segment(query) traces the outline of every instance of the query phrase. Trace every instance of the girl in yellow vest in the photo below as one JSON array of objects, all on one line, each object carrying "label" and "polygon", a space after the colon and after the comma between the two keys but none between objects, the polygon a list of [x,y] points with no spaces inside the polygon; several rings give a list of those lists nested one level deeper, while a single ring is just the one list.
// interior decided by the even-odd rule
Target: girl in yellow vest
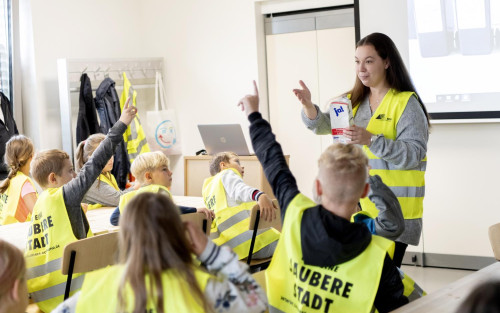
[{"label": "girl in yellow vest", "polygon": [[[182,223],[176,206],[169,197],[158,193],[145,192],[138,195],[128,203],[120,222],[119,246],[120,256],[118,264],[87,274],[81,291],[55,309],[55,313],[89,312],[110,313],[118,312],[151,313],[162,312],[167,313],[194,312],[263,312],[266,308],[266,298],[262,289],[255,281],[249,272],[247,265],[239,262],[237,256],[228,248],[221,248],[210,242],[201,229],[188,222]],[[194,254],[203,265],[198,266],[192,255]]]},{"label": "girl in yellow vest", "polygon": [[35,186],[29,176],[31,163],[34,153],[34,147],[32,141],[28,138],[22,135],[18,135],[11,138],[6,145],[5,161],[10,168],[9,176],[0,184],[0,225],[5,225],[20,222],[25,222],[30,220],[32,210],[37,200],[37,194]]},{"label": "girl in yellow vest", "polygon": [[[137,195],[143,192],[154,192],[163,193],[172,199],[172,196],[169,190],[172,183],[172,173],[169,167],[169,160],[166,155],[159,151],[149,152],[140,154],[133,162],[130,169],[132,174],[140,185],[141,186],[138,190],[130,192],[122,196],[120,199],[119,205],[112,214],[110,218],[110,223],[115,226],[117,226],[119,221],[120,215],[124,210],[126,205]],[[202,207],[198,208],[179,206],[181,214],[200,212],[204,213],[208,218],[213,219],[214,215],[212,211]]]},{"label": "girl in yellow vest", "polygon": [[[61,273],[61,264],[64,247],[69,243],[92,236],[88,221],[81,207],[81,201],[90,187],[99,176],[114,152],[117,146],[123,139],[123,134],[135,116],[137,110],[127,104],[124,108],[120,118],[110,130],[95,152],[76,176],[69,156],[66,152],[55,149],[38,152],[33,159],[31,171],[35,180],[43,189],[33,210],[25,251],[25,257],[27,265],[28,290],[31,298],[43,312],[50,312],[63,301],[67,276]],[[73,275],[70,295],[80,289],[84,276],[80,275]]]},{"label": "girl in yellow vest", "polygon": [[[407,70],[393,41],[386,35],[379,33],[372,33],[359,41],[356,46],[355,56],[356,68],[356,79],[354,87],[347,93],[351,98],[355,125],[344,130],[344,134],[352,143],[362,145],[371,165],[370,175],[379,175],[385,184],[389,186],[398,198],[405,218],[405,230],[397,240],[394,261],[400,267],[407,245],[418,245],[422,229],[423,201],[425,190],[424,178],[427,160],[426,156],[429,127],[429,118],[427,111],[412,82]],[[302,119],[306,126],[317,134],[331,134],[330,115],[322,112],[311,100],[311,93],[305,84],[300,80],[301,88],[292,90],[303,105]],[[361,208],[376,216],[377,212],[374,204],[368,199],[361,199]]]},{"label": "girl in yellow vest", "polygon": [[[240,163],[238,155],[232,152],[222,152],[215,155],[208,166],[212,177],[206,179],[203,184],[202,195],[206,206],[215,212],[215,216],[210,237],[218,245],[229,245],[241,259],[248,257],[249,249],[253,231],[249,230],[250,211],[255,204],[259,204],[261,211],[261,215],[264,220],[271,220],[276,218],[275,209],[271,200],[267,195],[255,188],[249,186],[243,181],[244,169]],[[252,258],[257,259],[268,258],[272,256],[276,247],[279,237],[279,232],[273,228],[268,228],[259,233],[256,238],[254,250]]]},{"label": "girl in yellow vest", "polygon": [[[84,197],[83,202],[88,204],[88,210],[96,209],[105,206],[117,207],[119,203],[120,196],[134,189],[132,188],[123,191],[119,189],[115,178],[111,172],[114,162],[114,157],[111,157],[104,168],[96,181],[92,185]],[[79,144],[76,151],[75,162],[77,173],[89,159],[99,145],[105,138],[105,134],[93,134]]]},{"label": "girl in yellow vest", "polygon": [[26,283],[26,270],[25,261],[21,251],[16,247],[5,241],[0,239],[0,313],[24,313],[28,304],[28,295]]}]

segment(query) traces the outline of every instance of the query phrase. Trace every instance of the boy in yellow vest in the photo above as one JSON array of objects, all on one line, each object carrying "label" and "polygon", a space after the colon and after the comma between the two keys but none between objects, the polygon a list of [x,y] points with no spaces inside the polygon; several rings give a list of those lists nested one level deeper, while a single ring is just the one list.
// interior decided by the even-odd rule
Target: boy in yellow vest
[{"label": "boy in yellow vest", "polygon": [[[240,163],[238,155],[232,152],[223,152],[214,156],[209,166],[211,177],[206,179],[203,184],[202,195],[206,206],[215,212],[216,217],[212,225],[211,238],[217,245],[229,245],[241,260],[248,256],[253,231],[248,230],[249,224],[250,212],[253,206],[258,203],[261,211],[261,215],[264,220],[273,220],[276,216],[275,209],[270,198],[262,192],[245,184],[243,180],[244,170]],[[272,227],[264,230],[257,235],[252,258],[257,259],[268,258],[272,256],[276,247],[279,237],[279,232]]]},{"label": "boy in yellow vest", "polygon": [[369,190],[369,186],[366,181],[368,177],[368,160],[361,149],[353,145],[333,144],[320,156],[318,174],[313,185],[320,204],[318,205],[299,191],[296,182],[287,165],[280,145],[276,141],[268,122],[264,120],[258,111],[259,105],[258,91],[254,81],[254,94],[245,96],[239,103],[247,115],[250,122],[250,135],[254,149],[282,209],[283,227],[281,237],[272,261],[266,273],[267,293],[271,312],[371,312],[374,308],[380,312],[389,312],[409,302],[408,298],[403,294],[404,288],[398,271],[391,258],[394,250],[394,242],[372,234],[364,224],[350,222],[351,216],[358,210],[357,205],[359,199],[366,196]]},{"label": "boy in yellow vest", "polygon": [[[61,274],[61,264],[64,247],[69,243],[92,235],[87,218],[81,207],[81,202],[86,192],[97,178],[108,161],[113,155],[116,147],[123,139],[123,134],[130,123],[136,115],[136,107],[129,106],[127,102],[118,122],[110,129],[106,137],[89,160],[76,176],[69,156],[66,152],[59,150],[47,150],[37,153],[31,163],[31,169],[33,177],[43,190],[34,206],[25,251],[27,267],[28,290],[31,298],[43,312],[51,312],[63,299],[67,276]],[[74,275],[71,285],[71,293],[79,290],[83,281],[83,276]]]},{"label": "boy in yellow vest", "polygon": [[[144,192],[162,193],[172,199],[172,196],[169,190],[172,183],[172,172],[169,167],[169,160],[166,155],[159,151],[149,152],[140,154],[133,162],[131,166],[131,172],[141,187],[137,191],[132,191],[121,196],[120,199],[119,206],[115,209],[110,218],[110,223],[115,226],[118,226],[120,216],[127,203],[138,194]],[[214,215],[212,211],[202,207],[198,208],[190,207],[178,206],[181,214],[200,212],[204,213],[208,218],[213,219]]]}]

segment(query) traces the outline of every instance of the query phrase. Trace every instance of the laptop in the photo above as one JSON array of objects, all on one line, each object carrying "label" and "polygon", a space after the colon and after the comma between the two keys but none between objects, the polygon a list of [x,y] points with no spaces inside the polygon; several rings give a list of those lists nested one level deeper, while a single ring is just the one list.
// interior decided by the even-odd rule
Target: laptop
[{"label": "laptop", "polygon": [[244,137],[241,126],[240,124],[212,124],[210,125],[207,124],[203,125],[198,125],[198,128],[207,152],[210,156],[220,152],[229,151],[233,152],[241,156],[246,156],[250,155],[249,150]]}]

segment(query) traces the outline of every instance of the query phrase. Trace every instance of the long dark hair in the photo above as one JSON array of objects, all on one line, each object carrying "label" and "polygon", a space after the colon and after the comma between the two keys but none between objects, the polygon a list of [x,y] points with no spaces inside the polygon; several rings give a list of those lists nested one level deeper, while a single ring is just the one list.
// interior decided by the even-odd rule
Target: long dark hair
[{"label": "long dark hair", "polygon": [[[392,40],[387,35],[380,33],[373,33],[368,35],[357,42],[356,47],[372,45],[380,57],[384,60],[389,60],[389,66],[386,70],[386,80],[390,87],[399,91],[410,91],[415,93],[420,104],[426,116],[428,125],[430,117],[425,106],[417,92],[412,82],[408,72],[401,57],[397,48]],[[370,88],[364,85],[356,75],[354,87],[350,92],[353,106],[359,105],[364,98],[370,94]]]}]

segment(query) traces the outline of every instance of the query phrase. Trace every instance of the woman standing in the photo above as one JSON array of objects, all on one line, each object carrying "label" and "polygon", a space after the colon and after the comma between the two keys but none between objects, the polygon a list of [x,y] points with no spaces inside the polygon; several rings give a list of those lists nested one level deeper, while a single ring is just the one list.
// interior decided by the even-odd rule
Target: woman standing
[{"label": "woman standing", "polygon": [[[388,185],[398,198],[405,218],[405,231],[396,241],[394,261],[399,268],[408,244],[418,245],[422,228],[423,200],[425,189],[424,177],[426,166],[426,156],[429,127],[429,118],[426,108],[416,92],[407,70],[395,45],[389,37],[380,33],[372,33],[359,41],[356,46],[355,56],[356,68],[356,80],[353,88],[348,92],[353,106],[354,125],[344,131],[344,135],[355,144],[363,145],[363,149],[369,158],[371,167],[370,174],[380,176],[386,185]],[[292,90],[303,106],[302,118],[307,127],[317,134],[331,134],[330,116],[320,111],[318,106],[311,103],[311,94],[306,85],[300,80],[301,89]],[[362,209],[376,214],[375,205],[365,197],[361,202]]]}]

